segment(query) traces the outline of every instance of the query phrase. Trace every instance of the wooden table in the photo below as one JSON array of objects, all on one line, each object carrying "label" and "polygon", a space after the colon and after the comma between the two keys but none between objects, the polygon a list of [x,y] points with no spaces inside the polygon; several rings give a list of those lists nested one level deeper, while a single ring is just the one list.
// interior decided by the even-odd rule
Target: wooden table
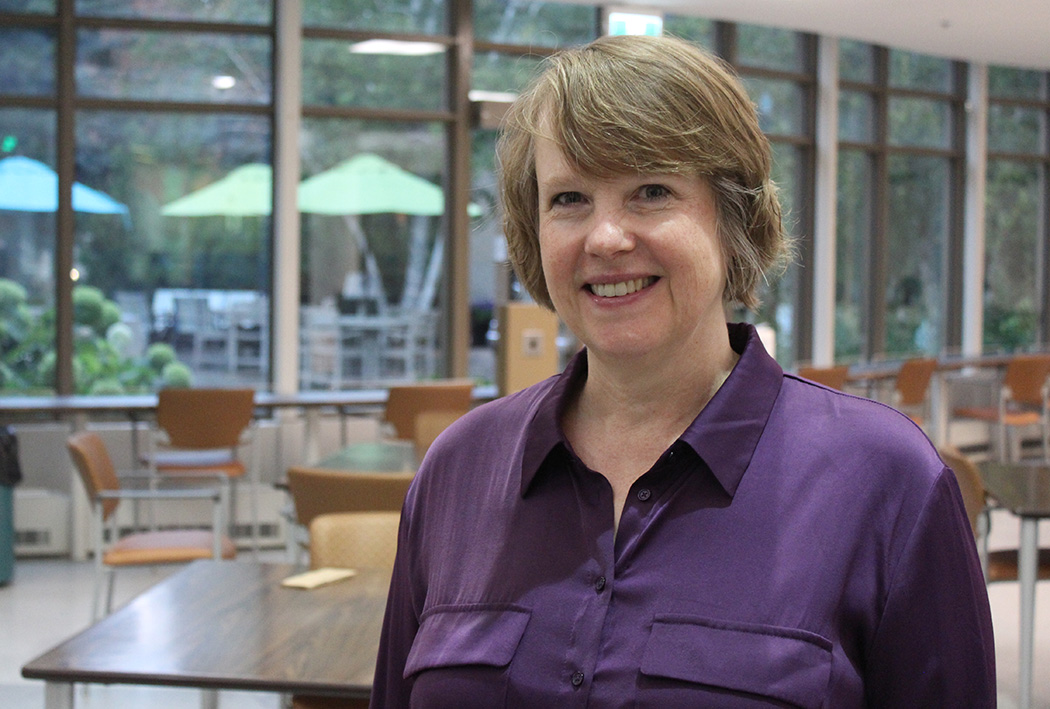
[{"label": "wooden table", "polygon": [[1050,518],[1050,465],[1035,461],[979,463],[979,468],[986,491],[1002,505],[1021,520],[1020,544],[1018,563],[1018,578],[1020,590],[1020,709],[1031,708],[1035,619],[1035,595],[1038,570],[1038,523],[1041,518]]},{"label": "wooden table", "polygon": [[45,709],[73,709],[73,682],[112,683],[195,687],[205,690],[203,706],[217,706],[217,690],[229,689],[366,698],[370,693],[390,573],[365,569],[350,579],[311,590],[283,588],[278,582],[295,571],[291,565],[238,562],[197,561],[150,589],[118,611],[23,666],[23,677],[46,680]]}]

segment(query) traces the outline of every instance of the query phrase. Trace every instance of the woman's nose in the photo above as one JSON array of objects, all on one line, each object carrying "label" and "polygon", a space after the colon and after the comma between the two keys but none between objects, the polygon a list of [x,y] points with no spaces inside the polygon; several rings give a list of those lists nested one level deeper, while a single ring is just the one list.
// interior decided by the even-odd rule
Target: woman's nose
[{"label": "woman's nose", "polygon": [[611,210],[608,212],[596,214],[586,238],[585,250],[590,255],[605,258],[630,250],[634,247],[634,240],[632,232],[628,229],[622,217],[617,211]]}]

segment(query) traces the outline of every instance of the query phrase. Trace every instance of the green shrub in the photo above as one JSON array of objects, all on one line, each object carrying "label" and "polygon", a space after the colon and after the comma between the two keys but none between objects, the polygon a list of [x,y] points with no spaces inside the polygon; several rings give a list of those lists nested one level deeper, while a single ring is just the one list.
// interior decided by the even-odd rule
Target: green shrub
[{"label": "green shrub", "polygon": [[[102,291],[92,286],[80,285],[74,287],[72,294],[74,323],[87,326],[99,331],[103,316],[104,304],[106,299]],[[103,333],[105,328],[100,328]]]},{"label": "green shrub", "polygon": [[164,366],[161,376],[161,388],[188,388],[192,386],[192,374],[189,368],[181,362],[172,362]]},{"label": "green shrub", "polygon": [[170,344],[164,343],[153,343],[147,348],[146,357],[148,364],[153,371],[160,375],[166,365],[177,360],[175,349]]},{"label": "green shrub", "polygon": [[24,306],[27,300],[27,291],[22,285],[10,279],[0,278],[0,318],[7,318],[16,314],[22,306]]}]

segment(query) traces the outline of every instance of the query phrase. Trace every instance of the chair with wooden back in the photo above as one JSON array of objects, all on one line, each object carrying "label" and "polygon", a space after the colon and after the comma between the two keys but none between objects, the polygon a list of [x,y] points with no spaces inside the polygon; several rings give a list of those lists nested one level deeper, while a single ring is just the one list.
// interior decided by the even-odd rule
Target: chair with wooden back
[{"label": "chair with wooden back", "polygon": [[288,471],[288,487],[295,509],[295,517],[298,529],[291,532],[299,538],[299,546],[304,549],[308,544],[306,531],[317,516],[331,513],[381,511],[400,512],[409,486],[414,476],[412,472],[360,472],[293,466]]},{"label": "chair with wooden back", "polygon": [[933,375],[937,368],[939,362],[934,358],[911,358],[902,363],[896,377],[893,396],[893,405],[908,415],[916,423],[921,426],[929,415],[929,393],[930,385]]},{"label": "chair with wooden back", "polygon": [[1014,447],[1011,443],[1010,433],[1024,427],[1040,425],[1043,458],[1050,461],[1050,421],[1048,415],[1048,405],[1050,401],[1050,354],[1028,354],[1012,356],[1006,366],[999,394],[998,404],[994,406],[972,406],[956,408],[953,412],[954,417],[974,419],[984,421],[997,430],[998,435],[993,438],[997,443],[999,459],[1005,461],[1012,460]]},{"label": "chair with wooden back", "polygon": [[384,413],[384,421],[392,426],[396,438],[416,441],[416,423],[418,415],[425,411],[446,411],[446,418],[455,414],[462,415],[471,409],[473,398],[473,381],[466,379],[459,379],[390,386]]},{"label": "chair with wooden back", "polygon": [[833,389],[843,390],[846,384],[849,373],[849,369],[848,365],[838,365],[836,366],[824,367],[804,366],[799,368],[798,375],[803,378],[813,381]]},{"label": "chair with wooden back", "polygon": [[418,413],[415,420],[414,433],[414,444],[417,461],[421,461],[432,444],[441,433],[456,420],[462,416],[464,412],[456,410],[445,410],[428,410]]},{"label": "chair with wooden back", "polygon": [[[132,489],[124,488],[103,440],[97,433],[85,431],[73,434],[67,440],[67,448],[87,492],[94,514],[94,548],[95,582],[91,617],[95,619],[101,616],[99,603],[103,584],[103,573],[107,573],[104,611],[107,615],[112,605],[114,567],[182,563],[198,559],[230,559],[236,556],[236,547],[222,532],[224,499],[222,482],[214,475],[198,476],[194,481],[200,486],[158,490],[155,486]],[[194,499],[212,502],[212,526],[211,530],[193,529],[166,529],[158,531],[137,531],[118,538],[115,514],[122,499],[147,500],[177,500]],[[140,476],[139,480],[145,483],[155,482],[152,478]],[[109,521],[109,540],[107,545],[106,526]]]},{"label": "chair with wooden back", "polygon": [[[323,568],[380,569],[392,572],[397,546],[397,540],[400,512],[386,510],[331,513],[317,515],[309,525],[310,568]],[[352,699],[305,695],[292,695],[292,709],[367,709],[368,699]]]},{"label": "chair with wooden back", "polygon": [[[248,388],[172,388],[159,391],[156,418],[159,436],[151,437],[151,448],[145,459],[150,471],[159,475],[178,476],[208,472],[224,475],[232,483],[238,478],[249,477],[252,522],[251,533],[254,548],[258,549],[258,503],[259,467],[253,432],[255,390]],[[231,485],[229,521],[232,529],[237,530],[236,509],[236,484]],[[242,447],[247,447],[247,463],[243,460]]]},{"label": "chair with wooden back", "polygon": [[[955,473],[977,543],[986,581],[990,583],[1002,581],[1018,581],[1019,553],[1017,548],[989,550],[988,537],[990,529],[989,500],[977,465],[968,457],[952,446],[943,446],[939,450],[942,459]],[[1041,548],[1038,553],[1037,578],[1044,580],[1050,579],[1050,548]]]}]

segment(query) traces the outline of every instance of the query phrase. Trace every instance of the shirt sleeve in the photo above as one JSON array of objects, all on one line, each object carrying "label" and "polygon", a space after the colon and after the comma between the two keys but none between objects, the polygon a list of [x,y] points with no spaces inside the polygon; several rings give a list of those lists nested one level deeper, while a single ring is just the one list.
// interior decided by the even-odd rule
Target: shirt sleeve
[{"label": "shirt sleeve", "polygon": [[371,708],[399,708],[408,707],[411,688],[410,682],[403,678],[407,657],[419,628],[418,615],[415,602],[416,595],[412,580],[410,556],[412,552],[412,546],[409,540],[409,525],[408,503],[402,513],[399,532],[398,547],[383,624],[370,703]]},{"label": "shirt sleeve", "polygon": [[984,579],[959,489],[951,470],[944,468],[932,487],[905,544],[902,555],[891,570],[885,607],[864,665],[868,707],[996,707],[994,648],[990,609]]}]

